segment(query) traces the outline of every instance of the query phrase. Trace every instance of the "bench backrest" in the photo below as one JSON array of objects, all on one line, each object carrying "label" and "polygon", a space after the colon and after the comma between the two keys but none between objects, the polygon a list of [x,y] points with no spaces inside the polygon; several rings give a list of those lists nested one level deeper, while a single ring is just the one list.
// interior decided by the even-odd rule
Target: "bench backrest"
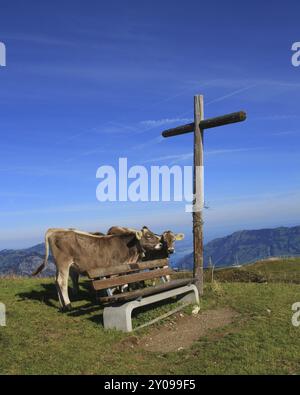
[{"label": "bench backrest", "polygon": [[172,270],[168,267],[169,263],[168,259],[156,259],[158,260],[142,261],[136,263],[119,265],[106,268],[98,268],[90,270],[87,273],[92,282],[94,290],[98,291],[99,290],[107,289],[132,283],[149,280],[166,276],[172,273]]},{"label": "bench backrest", "polygon": [[87,274],[90,279],[93,279],[101,277],[105,277],[113,275],[120,275],[128,273],[131,273],[144,270],[157,268],[161,268],[169,265],[169,261],[166,257],[166,259],[160,259],[148,261],[142,261],[135,263],[125,264],[103,268],[97,268],[89,270]]}]

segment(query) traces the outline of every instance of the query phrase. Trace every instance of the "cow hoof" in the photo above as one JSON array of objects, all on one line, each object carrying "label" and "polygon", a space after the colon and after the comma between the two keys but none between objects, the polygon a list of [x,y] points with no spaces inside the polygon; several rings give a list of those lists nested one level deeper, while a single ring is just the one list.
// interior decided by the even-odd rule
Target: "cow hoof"
[{"label": "cow hoof", "polygon": [[65,305],[61,310],[63,312],[68,312],[72,310],[72,308],[71,304],[67,304],[69,305]]}]

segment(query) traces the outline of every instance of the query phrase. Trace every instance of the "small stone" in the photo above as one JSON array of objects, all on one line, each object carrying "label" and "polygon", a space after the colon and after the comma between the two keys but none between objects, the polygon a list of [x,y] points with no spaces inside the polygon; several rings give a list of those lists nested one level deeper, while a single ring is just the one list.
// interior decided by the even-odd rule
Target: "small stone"
[{"label": "small stone", "polygon": [[200,310],[200,306],[196,305],[193,307],[192,313],[193,315],[197,315],[198,314]]}]

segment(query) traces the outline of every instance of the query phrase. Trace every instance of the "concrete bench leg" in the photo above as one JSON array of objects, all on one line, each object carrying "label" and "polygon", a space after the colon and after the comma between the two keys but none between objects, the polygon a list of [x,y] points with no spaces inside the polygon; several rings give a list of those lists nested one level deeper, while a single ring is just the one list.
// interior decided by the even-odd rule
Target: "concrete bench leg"
[{"label": "concrete bench leg", "polygon": [[197,288],[194,284],[193,284],[189,286],[190,288],[190,292],[187,293],[180,297],[180,302],[195,304],[199,305],[200,301],[199,300],[199,294]]},{"label": "concrete bench leg", "polygon": [[131,317],[133,309],[154,303],[177,296],[180,296],[179,301],[185,304],[190,303],[199,304],[199,295],[196,287],[194,284],[178,288],[142,298],[141,300],[137,300],[128,302],[121,305],[112,305],[104,308],[103,315],[104,329],[115,329],[120,330],[124,332],[132,332],[132,317]]},{"label": "concrete bench leg", "polygon": [[132,311],[134,307],[133,302],[129,302],[120,306],[118,305],[109,306],[104,308],[103,315],[104,329],[116,329],[125,332],[132,332],[132,321],[131,317]]}]

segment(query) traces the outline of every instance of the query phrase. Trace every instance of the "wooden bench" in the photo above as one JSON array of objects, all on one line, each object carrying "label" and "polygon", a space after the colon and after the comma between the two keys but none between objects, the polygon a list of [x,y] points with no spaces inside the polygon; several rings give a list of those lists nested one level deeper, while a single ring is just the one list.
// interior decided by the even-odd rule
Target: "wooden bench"
[{"label": "wooden bench", "polygon": [[[131,264],[126,264],[91,270],[87,272],[89,278],[91,279],[93,288],[96,292],[100,291],[103,293],[99,297],[99,301],[104,304],[103,320],[105,328],[114,328],[128,332],[132,330],[131,314],[133,309],[174,297],[179,296],[181,301],[185,303],[199,303],[199,300],[197,288],[193,285],[194,279],[190,278],[175,280],[169,280],[169,276],[175,273],[169,266],[169,259],[159,259],[150,261],[142,261]],[[149,281],[158,281],[158,284],[147,286],[144,282]],[[128,286],[129,290],[124,292],[124,286]],[[134,283],[137,289],[130,289]],[[166,315],[173,314],[174,310]]]}]

